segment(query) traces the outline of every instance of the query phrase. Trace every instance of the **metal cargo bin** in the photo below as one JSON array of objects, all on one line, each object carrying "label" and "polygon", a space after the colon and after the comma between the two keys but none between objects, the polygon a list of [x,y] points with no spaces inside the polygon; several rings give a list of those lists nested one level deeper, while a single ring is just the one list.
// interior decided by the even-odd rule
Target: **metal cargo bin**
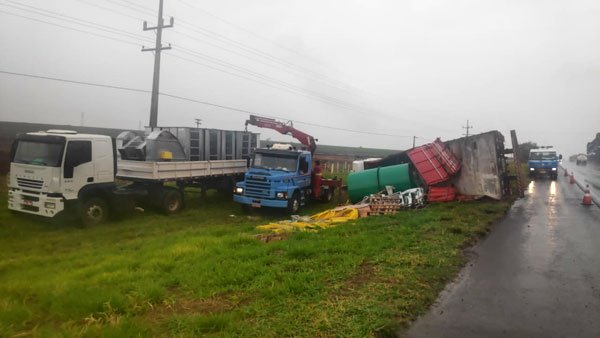
[{"label": "metal cargo bin", "polygon": [[[154,130],[168,131],[178,139],[182,146],[187,160],[191,161],[224,160],[246,159],[250,157],[253,149],[259,147],[259,134],[249,132],[214,129],[202,128],[178,127],[159,127]],[[151,131],[148,127],[145,129],[146,136],[150,135]]]},{"label": "metal cargo bin", "polygon": [[253,150],[260,147],[259,140],[259,134],[241,131],[236,131],[236,159],[245,159],[249,158],[252,154]]},{"label": "metal cargo bin", "polygon": [[199,128],[190,128],[190,136],[189,151],[190,161],[205,161],[204,136],[204,130]]},{"label": "metal cargo bin", "polygon": [[434,184],[446,181],[449,179],[449,175],[438,160],[436,155],[428,145],[425,145],[411,149],[406,153],[418,171],[425,184],[429,186]]},{"label": "metal cargo bin", "polygon": [[[197,161],[202,159],[198,150],[201,144],[203,144],[202,140],[198,140],[199,129],[195,128],[183,127],[158,127],[154,128],[162,131],[168,131],[176,137],[179,141],[184,150],[185,155],[187,160]],[[151,131],[149,127],[146,127],[146,135],[150,135]]]},{"label": "metal cargo bin", "polygon": [[440,187],[430,186],[427,196],[427,202],[440,202],[451,201],[456,198],[456,188],[452,186]]},{"label": "metal cargo bin", "polygon": [[222,160],[222,154],[222,130],[212,129],[205,129],[205,133],[204,137],[205,143],[205,160]]},{"label": "metal cargo bin", "polygon": [[236,132],[234,131],[223,130],[221,133],[221,148],[222,160],[231,160],[236,159],[236,154],[235,147],[236,143],[235,140]]},{"label": "metal cargo bin", "polygon": [[437,139],[431,144],[431,148],[437,155],[439,161],[449,175],[455,175],[460,169],[460,163],[454,155],[439,138],[435,138]]}]

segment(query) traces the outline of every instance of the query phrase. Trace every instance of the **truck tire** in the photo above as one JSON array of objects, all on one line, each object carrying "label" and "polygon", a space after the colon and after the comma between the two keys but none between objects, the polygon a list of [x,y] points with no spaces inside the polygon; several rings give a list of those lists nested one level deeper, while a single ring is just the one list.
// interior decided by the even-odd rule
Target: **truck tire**
[{"label": "truck tire", "polygon": [[80,218],[84,225],[91,226],[99,224],[107,220],[109,212],[107,202],[103,198],[99,197],[91,197],[82,201],[79,207],[79,214]]},{"label": "truck tire", "polygon": [[288,204],[287,209],[288,214],[293,214],[291,215],[298,214],[300,207],[300,198],[298,192],[295,192],[292,197],[292,198],[288,200]]},{"label": "truck tire", "polygon": [[180,211],[183,207],[183,197],[180,191],[176,189],[172,188],[166,188],[163,194],[161,202],[161,208],[162,212],[168,215],[176,213]]},{"label": "truck tire", "polygon": [[333,190],[331,189],[326,189],[322,192],[321,197],[321,201],[326,203],[330,202],[333,198]]}]

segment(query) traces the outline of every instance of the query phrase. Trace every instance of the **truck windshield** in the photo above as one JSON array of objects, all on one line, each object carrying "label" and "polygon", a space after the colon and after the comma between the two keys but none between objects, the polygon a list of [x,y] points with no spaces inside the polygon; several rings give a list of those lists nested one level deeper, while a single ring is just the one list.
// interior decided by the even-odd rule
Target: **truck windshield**
[{"label": "truck windshield", "polygon": [[271,170],[278,170],[290,172],[296,172],[298,156],[291,156],[268,154],[256,153],[253,160],[252,167],[255,168]]},{"label": "truck windshield", "polygon": [[530,155],[530,160],[556,160],[557,158],[556,152],[531,152]]},{"label": "truck windshield", "polygon": [[43,166],[56,167],[61,167],[63,148],[63,144],[55,143],[48,143],[24,140],[19,140],[16,146],[12,162],[37,165]]}]

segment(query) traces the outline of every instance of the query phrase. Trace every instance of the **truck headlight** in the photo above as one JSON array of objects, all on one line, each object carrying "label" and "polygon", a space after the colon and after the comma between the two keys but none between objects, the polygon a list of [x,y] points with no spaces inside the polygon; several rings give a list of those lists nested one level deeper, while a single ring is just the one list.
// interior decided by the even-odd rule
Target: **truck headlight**
[{"label": "truck headlight", "polygon": [[556,168],[552,168],[552,171],[556,171],[558,169]]},{"label": "truck headlight", "polygon": [[530,171],[534,171],[536,169],[534,168],[530,168]]},{"label": "truck headlight", "polygon": [[53,202],[45,202],[45,204],[44,204],[46,209],[54,209],[56,208],[56,204]]},{"label": "truck headlight", "polygon": [[238,194],[243,194],[244,190],[244,188],[242,187],[235,187],[234,190],[235,193]]},{"label": "truck headlight", "polygon": [[287,198],[287,193],[285,192],[277,192],[276,194],[276,198],[288,199]]}]

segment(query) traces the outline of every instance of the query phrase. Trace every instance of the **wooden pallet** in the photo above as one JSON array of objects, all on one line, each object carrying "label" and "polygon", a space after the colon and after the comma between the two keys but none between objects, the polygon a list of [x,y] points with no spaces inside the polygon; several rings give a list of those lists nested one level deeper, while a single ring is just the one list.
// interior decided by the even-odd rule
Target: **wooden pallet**
[{"label": "wooden pallet", "polygon": [[403,209],[403,203],[401,199],[397,197],[385,197],[379,196],[371,198],[369,215],[383,215],[394,214],[398,212],[399,210]]}]

